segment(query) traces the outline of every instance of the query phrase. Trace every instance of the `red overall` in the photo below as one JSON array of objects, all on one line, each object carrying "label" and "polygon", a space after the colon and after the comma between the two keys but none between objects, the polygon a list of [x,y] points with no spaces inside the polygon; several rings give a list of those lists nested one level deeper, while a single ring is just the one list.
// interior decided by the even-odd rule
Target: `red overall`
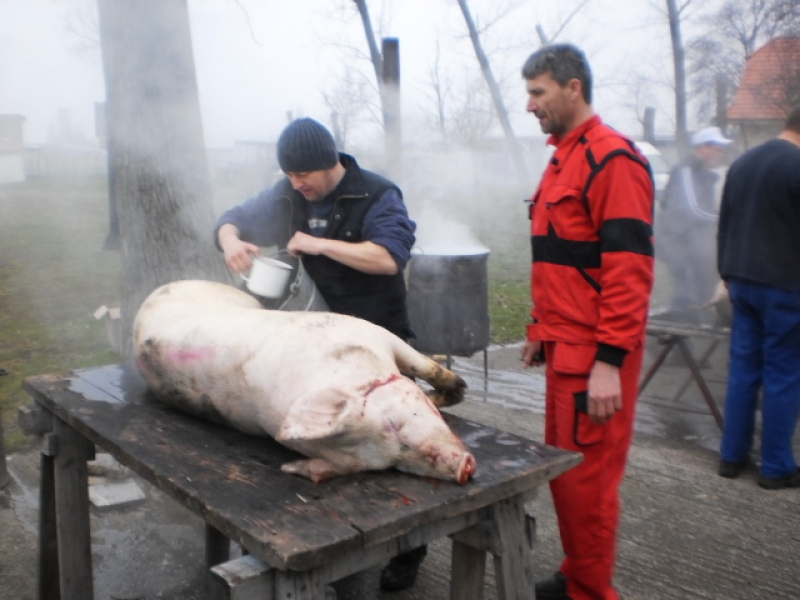
[{"label": "red overall", "polygon": [[[646,160],[630,141],[608,127],[596,115],[560,139],[550,138],[556,150],[531,204],[533,263],[532,275],[533,323],[528,328],[528,340],[543,340],[547,365],[546,444],[583,453],[584,462],[550,483],[566,558],[559,569],[567,577],[567,592],[572,600],[616,600],[618,596],[612,585],[619,509],[618,489],[623,475],[633,427],[649,298],[653,281],[653,251],[652,236],[653,188]],[[623,408],[604,426],[591,423],[586,412],[586,395],[590,370],[596,360],[619,366]]]}]

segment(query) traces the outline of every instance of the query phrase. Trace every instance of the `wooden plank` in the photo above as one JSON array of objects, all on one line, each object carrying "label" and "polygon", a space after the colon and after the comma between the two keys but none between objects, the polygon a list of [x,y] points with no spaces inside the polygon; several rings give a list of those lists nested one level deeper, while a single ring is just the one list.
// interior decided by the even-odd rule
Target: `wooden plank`
[{"label": "wooden plank", "polygon": [[[467,486],[390,471],[358,474],[319,484],[280,472],[280,465],[299,456],[269,438],[249,436],[215,424],[175,412],[156,401],[136,373],[113,366],[55,376],[40,376],[24,380],[25,389],[40,403],[129,468],[197,514],[218,531],[277,569],[309,570],[366,547],[372,547],[415,532],[428,525],[489,506],[498,500],[529,490],[571,468],[581,457],[476,423],[445,414],[444,418],[475,454],[479,471]],[[93,398],[84,395],[99,390]]]},{"label": "wooden plank", "polygon": [[28,435],[42,435],[52,430],[52,419],[50,414],[40,406],[32,402],[31,404],[19,407],[18,412],[18,423],[21,430]]},{"label": "wooden plank", "polygon": [[57,540],[61,597],[65,600],[93,600],[93,590],[90,536],[87,459],[92,455],[92,450],[86,439],[81,436],[61,420],[55,420],[54,431],[58,441],[58,450],[54,460],[55,497]]},{"label": "wooden plank", "polygon": [[[273,600],[331,600],[328,587],[315,571],[298,572],[294,571],[275,571]],[[336,600],[334,595],[332,600]]]},{"label": "wooden plank", "polygon": [[254,556],[247,555],[217,565],[211,568],[208,589],[209,600],[273,600],[274,578],[274,570]]},{"label": "wooden plank", "polygon": [[56,522],[55,486],[54,467],[54,457],[41,453],[40,458],[39,531],[38,550],[38,600],[60,600],[57,527]]},{"label": "wooden plank", "polygon": [[450,596],[450,600],[483,600],[484,596],[485,572],[486,552],[477,548],[460,542],[454,539],[452,545],[452,559]]},{"label": "wooden plank", "polygon": [[495,574],[498,593],[498,600],[529,600],[535,597],[532,559],[525,533],[525,518],[523,498],[518,496],[497,502],[492,508],[493,518],[497,525],[499,534],[499,543],[502,549],[500,554],[494,556]]}]

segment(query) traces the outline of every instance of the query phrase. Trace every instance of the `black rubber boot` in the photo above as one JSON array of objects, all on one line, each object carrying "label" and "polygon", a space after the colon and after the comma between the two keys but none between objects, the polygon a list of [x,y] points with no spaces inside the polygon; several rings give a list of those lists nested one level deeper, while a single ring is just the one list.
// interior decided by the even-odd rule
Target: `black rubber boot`
[{"label": "black rubber boot", "polygon": [[558,570],[551,578],[535,584],[535,592],[537,600],[571,600],[567,594],[567,584],[566,577]]},{"label": "black rubber boot", "polygon": [[404,590],[412,586],[416,579],[419,568],[427,553],[427,546],[422,546],[408,552],[398,555],[391,559],[387,565],[382,570],[380,580],[380,588],[384,591],[394,592]]}]

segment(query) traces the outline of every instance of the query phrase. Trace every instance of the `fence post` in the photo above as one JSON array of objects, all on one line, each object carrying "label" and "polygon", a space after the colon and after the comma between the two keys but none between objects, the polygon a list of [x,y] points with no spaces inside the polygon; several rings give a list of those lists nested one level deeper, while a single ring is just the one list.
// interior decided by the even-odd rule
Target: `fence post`
[{"label": "fence post", "polygon": [[3,431],[2,420],[0,420],[0,489],[3,489],[7,484],[9,480],[9,472],[8,474],[6,459],[4,443],[4,436]]}]

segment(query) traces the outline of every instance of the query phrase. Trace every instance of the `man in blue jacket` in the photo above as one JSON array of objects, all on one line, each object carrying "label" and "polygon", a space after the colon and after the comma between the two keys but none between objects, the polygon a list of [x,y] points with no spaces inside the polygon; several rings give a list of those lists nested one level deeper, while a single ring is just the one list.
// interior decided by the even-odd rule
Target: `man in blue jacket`
[{"label": "man in blue jacket", "polygon": [[750,150],[733,163],[727,175],[722,198],[718,235],[718,271],[727,285],[733,309],[729,375],[725,405],[725,420],[720,455],[719,476],[737,478],[747,464],[753,441],[759,388],[763,389],[762,400],[761,470],[757,484],[768,490],[800,487],[800,473],[792,449],[792,440],[800,412],[800,109],[800,105],[790,112],[783,130],[778,137]]},{"label": "man in blue jacket", "polygon": [[[278,162],[286,177],[253,198],[223,213],[216,224],[214,236],[229,268],[238,273],[248,270],[260,246],[277,246],[298,257],[332,312],[356,316],[381,326],[405,340],[412,336],[406,306],[406,289],[403,273],[415,240],[416,223],[410,219],[398,186],[380,175],[361,168],[353,157],[337,151],[333,137],[323,125],[309,117],[291,122],[280,135],[277,146]],[[399,591],[412,586],[427,549],[423,546],[393,558],[382,571],[380,585],[385,591]]]}]

